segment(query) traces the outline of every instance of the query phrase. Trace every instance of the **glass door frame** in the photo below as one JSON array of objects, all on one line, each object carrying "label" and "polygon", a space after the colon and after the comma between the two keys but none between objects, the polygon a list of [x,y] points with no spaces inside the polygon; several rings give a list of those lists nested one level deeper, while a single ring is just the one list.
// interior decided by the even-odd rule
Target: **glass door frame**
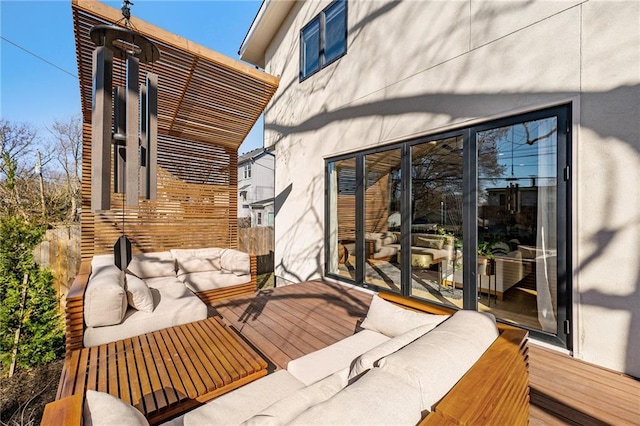
[{"label": "glass door frame", "polygon": [[[518,327],[527,329],[537,338],[572,350],[572,342],[570,338],[572,313],[571,262],[572,199],[571,190],[571,103],[524,113],[482,123],[455,130],[325,159],[325,276],[378,291],[391,291],[365,282],[365,208],[364,203],[365,155],[396,149],[401,149],[401,258],[401,296],[411,297],[411,190],[412,146],[454,137],[463,137],[463,232],[462,258],[463,262],[463,309],[478,311],[477,247],[478,243],[477,219],[478,215],[478,153],[477,134],[484,131],[557,116],[557,245],[557,335],[520,325]],[[328,243],[330,236],[330,197],[331,185],[329,174],[331,164],[346,159],[355,159],[356,169],[356,260],[356,279],[352,280],[329,271],[330,248]],[[441,305],[427,300],[419,299],[437,306]]]}]

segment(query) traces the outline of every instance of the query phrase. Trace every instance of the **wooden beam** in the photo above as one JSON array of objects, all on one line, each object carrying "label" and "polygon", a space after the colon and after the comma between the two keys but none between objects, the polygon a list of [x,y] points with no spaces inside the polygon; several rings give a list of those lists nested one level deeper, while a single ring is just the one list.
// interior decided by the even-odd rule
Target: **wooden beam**
[{"label": "wooden beam", "polygon": [[[147,37],[172,46],[179,49],[203,58],[250,77],[271,85],[278,85],[279,78],[266,73],[240,61],[233,59],[188,40],[182,37],[150,24],[134,17],[131,17],[130,21],[139,33]],[[122,19],[121,11],[94,0],[72,0],[72,4],[85,12],[93,14],[101,18],[112,22],[116,22]]]}]

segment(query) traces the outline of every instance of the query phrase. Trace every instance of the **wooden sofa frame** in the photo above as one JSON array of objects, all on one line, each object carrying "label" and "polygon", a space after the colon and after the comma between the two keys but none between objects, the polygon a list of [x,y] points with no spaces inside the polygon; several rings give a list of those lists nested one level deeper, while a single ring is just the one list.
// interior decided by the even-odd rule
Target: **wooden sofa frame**
[{"label": "wooden sofa frame", "polygon": [[[74,350],[83,349],[84,323],[84,296],[91,273],[91,265],[90,260],[84,260],[81,264],[79,271],[68,292],[66,300],[65,317],[65,334],[66,340],[65,345],[67,357]],[[251,281],[245,284],[241,284],[228,287],[195,293],[204,303],[209,304],[219,300],[228,299],[245,296],[253,295],[257,287],[257,257],[252,255],[250,261]]]},{"label": "wooden sofa frame", "polygon": [[[480,358],[447,394],[420,422],[419,426],[493,424],[526,425],[529,419],[528,331],[502,324],[498,324],[500,335]],[[81,425],[84,396],[80,393],[50,403],[45,408],[42,424]],[[439,314],[448,314],[454,311],[399,296],[381,293],[380,297],[410,309]]]}]

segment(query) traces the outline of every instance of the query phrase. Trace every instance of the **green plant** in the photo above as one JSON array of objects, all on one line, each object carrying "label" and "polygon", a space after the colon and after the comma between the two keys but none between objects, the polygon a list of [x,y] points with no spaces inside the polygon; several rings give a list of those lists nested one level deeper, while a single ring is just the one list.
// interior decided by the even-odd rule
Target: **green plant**
[{"label": "green plant", "polygon": [[49,362],[61,356],[64,352],[64,339],[62,319],[58,311],[58,301],[52,284],[53,277],[50,271],[41,268],[34,262],[33,249],[41,239],[44,232],[44,227],[27,221],[19,216],[4,216],[0,221],[0,359],[3,373],[13,373],[14,367],[27,368]]},{"label": "green plant", "polygon": [[494,254],[492,253],[490,249],[492,245],[493,244],[489,241],[483,241],[478,243],[478,248],[477,252],[479,256],[482,256],[488,259],[492,259],[494,258]]}]

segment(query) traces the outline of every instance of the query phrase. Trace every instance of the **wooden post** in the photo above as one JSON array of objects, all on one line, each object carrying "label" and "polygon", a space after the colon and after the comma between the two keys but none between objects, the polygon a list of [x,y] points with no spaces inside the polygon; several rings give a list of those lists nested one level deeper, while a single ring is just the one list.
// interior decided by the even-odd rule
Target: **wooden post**
[{"label": "wooden post", "polygon": [[158,75],[153,73],[148,73],[146,81],[146,128],[146,187],[145,198],[152,200],[157,199],[157,152],[158,126],[157,113],[158,85]]}]

